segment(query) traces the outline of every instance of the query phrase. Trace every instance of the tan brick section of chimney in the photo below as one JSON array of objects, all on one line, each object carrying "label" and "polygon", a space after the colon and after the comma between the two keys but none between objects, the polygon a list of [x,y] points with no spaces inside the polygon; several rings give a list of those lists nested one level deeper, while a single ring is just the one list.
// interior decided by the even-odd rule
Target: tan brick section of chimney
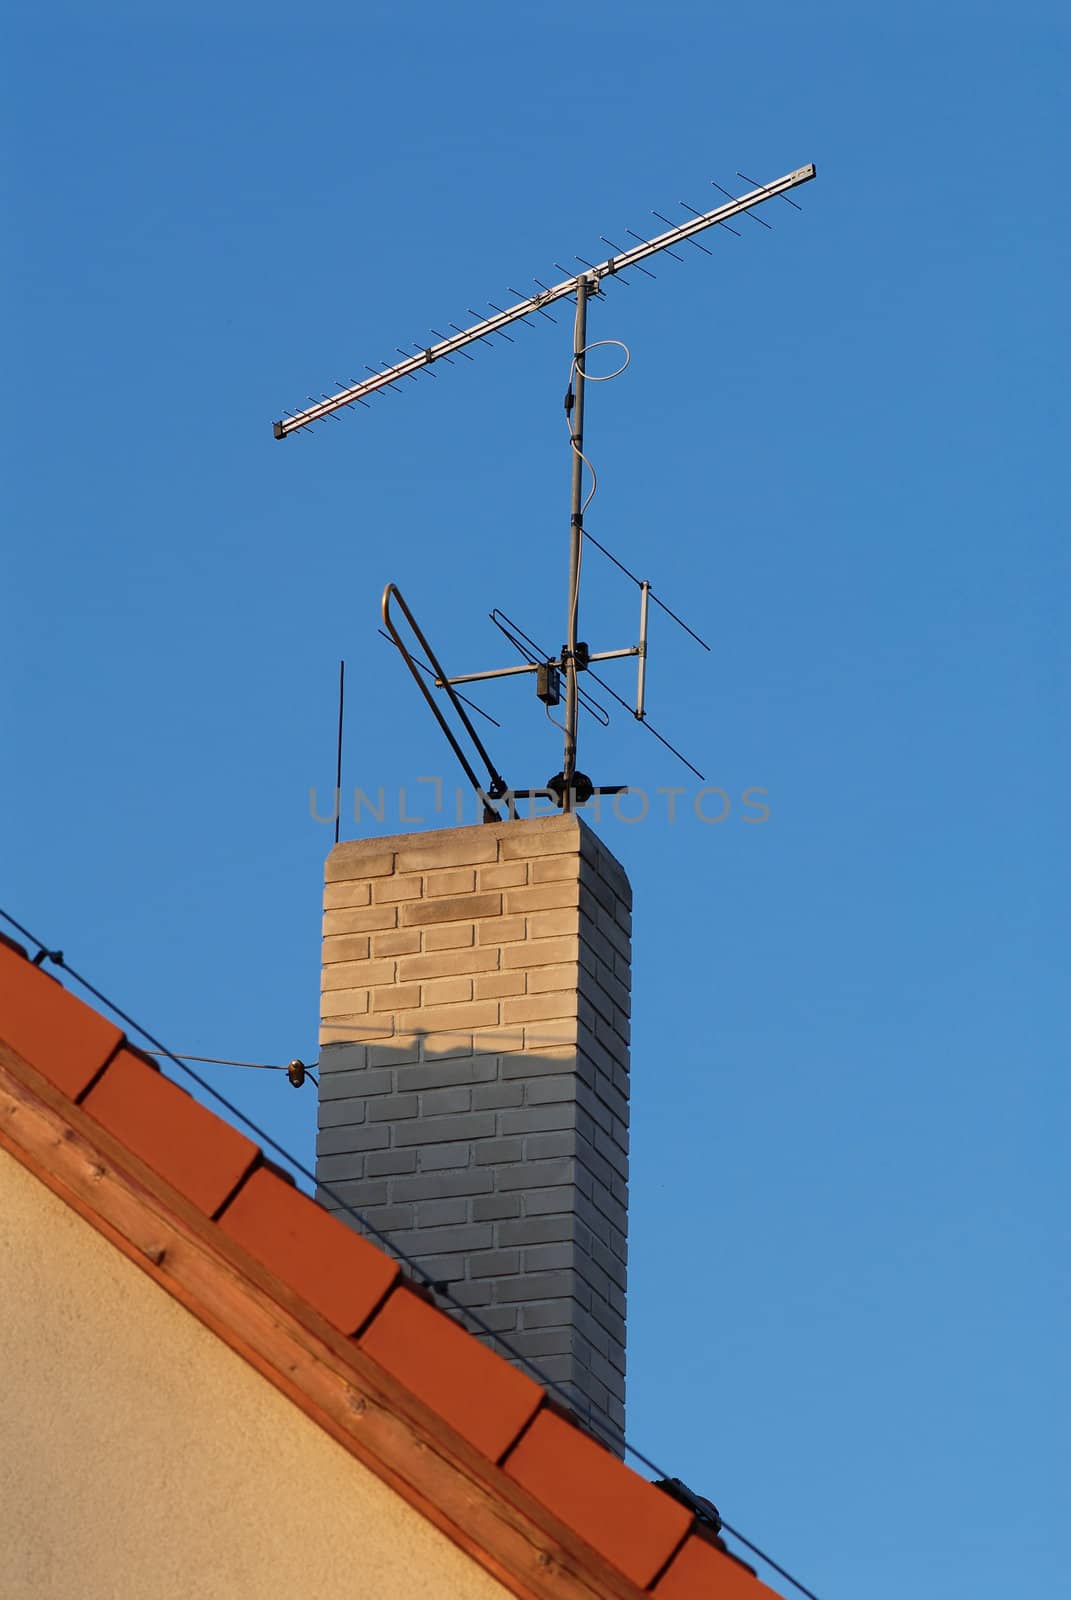
[{"label": "tan brick section of chimney", "polygon": [[564,1386],[578,1416],[614,1444],[624,1430],[625,1306],[631,892],[624,871],[582,820],[561,815],[339,844],[327,859],[324,920],[318,1178],[559,1383]]}]

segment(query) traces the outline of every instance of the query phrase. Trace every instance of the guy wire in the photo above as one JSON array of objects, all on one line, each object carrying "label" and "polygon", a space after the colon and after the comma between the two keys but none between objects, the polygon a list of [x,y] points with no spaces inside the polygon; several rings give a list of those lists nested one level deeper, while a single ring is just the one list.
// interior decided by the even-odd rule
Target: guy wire
[{"label": "guy wire", "polygon": [[[156,1052],[176,1065],[257,1137],[385,1246],[389,1252],[410,1268],[424,1286],[441,1297],[534,1374],[546,1389],[562,1395],[573,1410],[576,1402],[563,1385],[544,1374],[534,1360],[515,1348],[503,1334],[487,1326],[474,1310],[461,1304],[419,1264],[342,1198],[330,1184],[318,1181],[314,1173],[246,1114],[97,987],[68,964],[61,950],[51,948],[0,906],[0,916],[39,950],[33,964],[38,965],[46,958],[59,967],[107,1009],[152,1045]],[[718,1514],[722,1528],[763,1560],[809,1600],[819,1600],[815,1594]],[[613,1434],[588,1414],[587,1426],[601,1430],[661,1480],[672,1476],[622,1434]]]}]

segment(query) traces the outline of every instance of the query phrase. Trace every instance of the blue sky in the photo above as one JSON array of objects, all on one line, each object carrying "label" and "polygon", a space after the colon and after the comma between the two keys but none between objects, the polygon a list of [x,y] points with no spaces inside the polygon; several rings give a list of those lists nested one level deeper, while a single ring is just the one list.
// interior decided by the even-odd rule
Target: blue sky
[{"label": "blue sky", "polygon": [[[625,716],[582,732],[581,767],[652,797],[644,822],[600,824],[636,890],[628,1432],[824,1597],[993,1597],[1057,1585],[1066,1457],[1067,1218],[1066,789],[1066,403],[1066,20],[1054,5],[756,8],[506,6],[238,7],[14,7],[5,68],[8,378],[5,390],[3,903],[181,1051],[275,1061],[315,1054],[320,883],[331,830],[309,817],[309,788],[332,788],[337,659],[348,661],[346,790],[386,788],[385,832],[433,774],[458,781],[429,717],[375,629],[382,584],[397,581],[453,671],[509,662],[485,614],[495,604],[556,646],[564,629],[569,461],[560,406],[569,366],[568,314],[298,440],[272,441],[272,418],[533,278],[686,202],[704,209],[739,169],[766,180],[814,160],[819,180],[736,239],[725,234],[592,307],[590,335],[629,342],[629,372],[589,393],[588,446],[601,480],[587,525],[711,641],[708,656],[656,615],[650,647],[649,714],[732,802],[724,823],[698,820],[693,778]],[[540,783],[560,765],[559,738],[525,686],[511,682],[477,696],[505,725],[491,748],[514,785]],[[314,1099],[273,1075],[219,1069],[215,1080],[306,1161],[313,1150]],[[580,631],[599,649],[633,642],[635,591],[589,550]],[[739,799],[749,786],[768,790],[769,821],[749,826]],[[658,786],[688,785],[672,824]]]}]

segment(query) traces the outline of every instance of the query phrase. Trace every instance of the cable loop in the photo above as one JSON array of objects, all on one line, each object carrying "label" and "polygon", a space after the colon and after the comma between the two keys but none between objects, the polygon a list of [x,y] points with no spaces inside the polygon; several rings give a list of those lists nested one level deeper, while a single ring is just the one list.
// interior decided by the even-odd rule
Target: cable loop
[{"label": "cable loop", "polygon": [[[629,366],[631,359],[631,351],[623,341],[611,338],[594,341],[584,345],[578,356],[574,356],[572,365],[574,370],[590,382],[609,381],[621,375]],[[582,359],[589,351],[606,346],[613,346],[623,350],[625,357],[623,363],[616,370],[600,375],[590,374],[580,363]]]}]

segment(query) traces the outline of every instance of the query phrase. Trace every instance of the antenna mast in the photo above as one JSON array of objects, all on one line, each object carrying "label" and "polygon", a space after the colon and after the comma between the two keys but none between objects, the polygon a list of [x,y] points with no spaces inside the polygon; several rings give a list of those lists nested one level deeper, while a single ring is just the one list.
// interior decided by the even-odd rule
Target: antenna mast
[{"label": "antenna mast", "polygon": [[590,286],[585,278],[577,282],[574,334],[573,369],[566,403],[570,413],[570,440],[573,453],[572,468],[567,640],[564,656],[566,689],[562,808],[567,811],[573,807],[575,785],[578,707],[577,678],[577,645],[582,528],[583,440],[585,385],[586,378],[583,362],[586,346],[587,302]]}]

